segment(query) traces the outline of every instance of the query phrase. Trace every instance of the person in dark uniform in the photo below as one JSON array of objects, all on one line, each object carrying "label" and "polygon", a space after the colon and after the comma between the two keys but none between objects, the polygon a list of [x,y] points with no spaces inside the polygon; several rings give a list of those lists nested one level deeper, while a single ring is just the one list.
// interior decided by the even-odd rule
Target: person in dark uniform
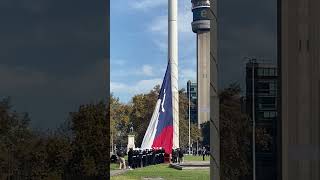
[{"label": "person in dark uniform", "polygon": [[176,150],[172,149],[172,162],[175,163],[175,151]]},{"label": "person in dark uniform", "polygon": [[133,168],[133,150],[131,147],[128,152],[128,167],[129,169]]},{"label": "person in dark uniform", "polygon": [[142,162],[143,155],[142,150],[139,150],[139,160],[138,164],[139,162],[139,167],[143,167],[143,160]]},{"label": "person in dark uniform", "polygon": [[178,161],[178,150],[176,148],[174,151],[174,162],[177,163]]},{"label": "person in dark uniform", "polygon": [[124,156],[125,156],[123,149],[120,149],[117,153],[117,154],[119,158],[118,157],[119,161],[119,169],[125,169],[126,168]]},{"label": "person in dark uniform", "polygon": [[132,156],[133,163],[132,168],[137,168],[137,152],[135,149],[133,152],[133,158]]},{"label": "person in dark uniform", "polygon": [[110,159],[111,161],[111,163],[116,163],[117,161],[118,160],[116,155],[114,154],[113,154]]},{"label": "person in dark uniform", "polygon": [[146,150],[142,150],[142,165],[144,168],[147,164],[147,161]]},{"label": "person in dark uniform", "polygon": [[203,161],[205,161],[206,149],[207,148],[203,147],[202,150]]},{"label": "person in dark uniform", "polygon": [[182,163],[183,161],[183,156],[184,158],[183,152],[181,148],[178,149],[179,163]]}]

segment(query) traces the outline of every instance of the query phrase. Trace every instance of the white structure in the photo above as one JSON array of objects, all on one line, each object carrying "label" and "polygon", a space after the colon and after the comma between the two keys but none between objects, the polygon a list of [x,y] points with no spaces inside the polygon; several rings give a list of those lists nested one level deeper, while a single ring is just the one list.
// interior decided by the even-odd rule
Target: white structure
[{"label": "white structure", "polygon": [[130,148],[136,149],[135,148],[135,135],[128,135],[128,141],[127,150],[128,152]]},{"label": "white structure", "polygon": [[178,148],[179,148],[179,104],[178,83],[178,27],[177,23],[178,19],[178,4],[177,0],[168,0],[169,9],[168,14],[168,61],[170,62],[171,70],[171,80],[172,90],[173,120],[173,149]]}]

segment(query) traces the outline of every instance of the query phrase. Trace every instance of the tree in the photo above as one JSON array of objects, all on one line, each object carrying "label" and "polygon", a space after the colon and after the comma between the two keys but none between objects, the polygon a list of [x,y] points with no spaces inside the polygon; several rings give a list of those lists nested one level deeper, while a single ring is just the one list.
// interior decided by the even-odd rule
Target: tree
[{"label": "tree", "polygon": [[129,123],[130,122],[131,106],[126,104],[120,103],[119,98],[115,98],[111,93],[110,100],[110,127],[111,127],[110,131],[112,139],[111,141],[116,142],[116,144],[121,145],[127,144],[126,143],[127,135]]},{"label": "tree", "polygon": [[[12,110],[12,107],[10,102],[10,98],[5,98],[0,101],[0,164],[0,171],[2,172],[0,175],[0,179],[15,175],[21,172],[26,172],[25,165],[27,161],[25,159],[31,158],[32,160],[33,155],[37,155],[42,156],[35,152],[32,154],[29,152],[27,147],[33,147],[35,137],[29,127],[28,128],[30,120],[27,113],[18,113]],[[38,165],[33,167],[26,173],[33,174],[40,169],[41,162],[35,159],[34,163],[36,163],[31,165]]]},{"label": "tree", "polygon": [[250,164],[248,156],[248,152],[250,152],[250,136],[251,138],[250,130],[249,119],[247,115],[241,112],[240,93],[240,86],[237,84],[231,84],[228,88],[224,89],[219,95],[220,99],[220,134],[221,138],[220,143],[221,150],[220,148],[221,175],[222,179],[235,180],[241,177],[249,175],[250,169]]},{"label": "tree", "polygon": [[106,138],[108,134],[107,129],[108,124],[106,120],[106,113],[107,107],[104,102],[102,102],[95,104],[89,104],[80,106],[79,111],[70,114],[71,121],[72,123],[71,128],[73,132],[74,139],[72,143],[72,157],[68,165],[68,170],[73,174],[87,176],[107,177],[108,171],[107,167],[108,161],[110,154],[108,150],[109,144],[108,140]]},{"label": "tree", "polygon": [[144,135],[147,129],[154,110],[158,97],[160,90],[160,85],[156,85],[150,92],[146,94],[140,94],[136,95],[132,98],[131,105],[132,110],[130,116],[130,122],[132,122],[134,127],[134,131],[136,135],[136,143],[139,147],[143,141]]}]

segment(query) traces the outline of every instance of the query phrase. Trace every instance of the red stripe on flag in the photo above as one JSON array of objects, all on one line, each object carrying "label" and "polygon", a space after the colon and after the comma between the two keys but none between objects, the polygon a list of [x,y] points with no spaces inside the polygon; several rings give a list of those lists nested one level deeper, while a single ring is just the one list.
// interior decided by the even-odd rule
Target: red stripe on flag
[{"label": "red stripe on flag", "polygon": [[161,133],[156,137],[155,138],[152,147],[154,148],[158,148],[162,147],[165,151],[165,153],[170,154],[172,153],[173,139],[173,126],[168,126],[164,128],[163,128]]}]

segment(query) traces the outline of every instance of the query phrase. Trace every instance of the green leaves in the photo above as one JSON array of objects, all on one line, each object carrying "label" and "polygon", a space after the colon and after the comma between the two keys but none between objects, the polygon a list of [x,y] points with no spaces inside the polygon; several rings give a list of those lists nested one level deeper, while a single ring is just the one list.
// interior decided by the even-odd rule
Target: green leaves
[{"label": "green leaves", "polygon": [[12,110],[9,101],[6,99],[0,102],[0,179],[6,179],[11,175],[32,179],[41,179],[46,178],[61,179],[64,174],[71,174],[76,175],[106,177],[109,172],[107,165],[108,159],[110,155],[108,149],[109,144],[108,139],[109,136],[108,131],[109,127],[106,118],[109,112],[108,108],[103,101],[96,104],[92,104],[82,105],[77,112],[70,113],[70,118],[62,126],[52,133],[50,132],[40,132],[34,131],[29,128],[29,119],[27,114],[18,113]]},{"label": "green leaves", "polygon": [[220,143],[221,171],[223,179],[236,179],[240,177],[247,176],[250,170],[250,163],[248,157],[248,152],[250,152],[250,128],[249,121],[247,115],[242,112],[241,113],[240,93],[240,89],[239,85],[235,84],[231,84],[230,86],[222,91],[219,96],[220,98]]}]

